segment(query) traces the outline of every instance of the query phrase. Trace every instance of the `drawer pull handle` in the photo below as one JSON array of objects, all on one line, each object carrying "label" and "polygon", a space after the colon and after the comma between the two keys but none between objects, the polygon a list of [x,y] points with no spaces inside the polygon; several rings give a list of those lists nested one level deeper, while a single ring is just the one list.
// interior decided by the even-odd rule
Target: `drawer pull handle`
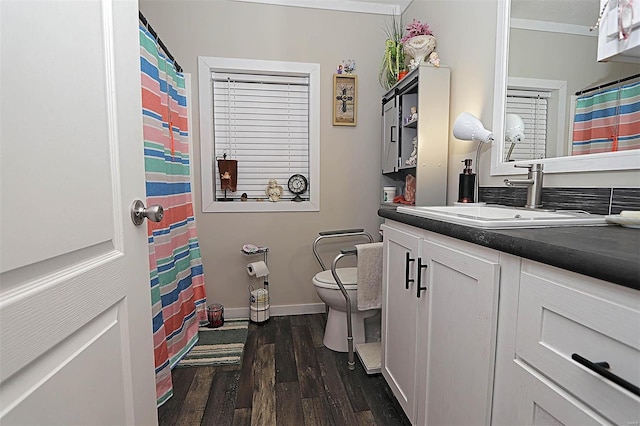
[{"label": "drawer pull handle", "polygon": [[631,392],[637,396],[640,396],[640,388],[612,373],[608,371],[609,365],[607,362],[592,362],[585,358],[575,353],[573,353],[571,358],[575,361],[598,374]]},{"label": "drawer pull handle", "polygon": [[417,298],[421,298],[421,291],[425,291],[429,288],[425,287],[427,286],[423,287],[421,285],[422,280],[421,276],[421,272],[423,268],[425,269],[429,268],[427,264],[423,264],[420,262],[422,262],[421,258],[418,258],[417,279]]},{"label": "drawer pull handle", "polygon": [[410,253],[408,252],[406,253],[405,266],[405,286],[408,291],[409,287],[409,284],[414,282],[414,279],[410,279],[409,276],[410,272],[410,268],[409,264],[415,261],[415,259],[411,259],[410,257]]}]

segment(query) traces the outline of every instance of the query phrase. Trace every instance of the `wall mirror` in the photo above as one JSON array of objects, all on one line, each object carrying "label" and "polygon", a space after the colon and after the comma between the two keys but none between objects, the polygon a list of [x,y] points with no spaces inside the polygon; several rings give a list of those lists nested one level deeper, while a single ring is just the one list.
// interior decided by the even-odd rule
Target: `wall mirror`
[{"label": "wall mirror", "polygon": [[[595,24],[600,11],[600,0],[565,0],[561,1],[527,0],[505,0],[498,2],[495,93],[493,129],[495,140],[492,145],[491,174],[498,175],[522,173],[522,169],[515,170],[514,164],[545,163],[545,172],[569,172],[640,169],[640,149],[623,151],[575,155],[572,145],[576,92],[596,87],[637,74],[639,70],[637,63],[610,62],[597,63],[596,59],[597,51],[597,31],[589,31],[589,27]],[[507,102],[507,96],[524,92],[531,93],[537,91],[544,94],[547,113],[546,136],[542,147],[528,153],[510,154],[508,149],[515,145],[510,140],[505,142],[505,136],[510,137],[507,127],[507,114],[513,106]],[[524,126],[536,127],[525,120]]]}]

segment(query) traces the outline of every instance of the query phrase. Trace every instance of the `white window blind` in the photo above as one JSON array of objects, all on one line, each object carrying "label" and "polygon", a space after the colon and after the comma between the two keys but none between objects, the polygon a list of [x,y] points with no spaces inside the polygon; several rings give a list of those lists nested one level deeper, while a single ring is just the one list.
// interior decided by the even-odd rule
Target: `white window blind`
[{"label": "white window blind", "polygon": [[[513,161],[546,158],[547,124],[548,104],[549,92],[537,90],[523,90],[507,89],[506,113],[518,114],[522,119],[524,123],[525,140],[515,145],[509,159]],[[504,149],[503,156],[506,160],[511,144],[505,144]]]},{"label": "white window blind", "polygon": [[[287,184],[289,177],[294,174],[303,174],[308,180],[310,171],[309,96],[309,76],[279,75],[221,72],[213,71],[212,76],[214,140],[214,170],[216,199],[223,199],[226,193],[221,189],[220,174],[215,159],[222,159],[226,153],[226,159],[238,160],[236,192],[227,191],[226,198],[233,198],[235,202],[246,192],[249,201],[266,200],[265,190],[270,179],[276,179],[283,189],[282,201],[290,200],[295,196],[288,191]],[[305,201],[310,198],[311,184],[301,196]]]}]

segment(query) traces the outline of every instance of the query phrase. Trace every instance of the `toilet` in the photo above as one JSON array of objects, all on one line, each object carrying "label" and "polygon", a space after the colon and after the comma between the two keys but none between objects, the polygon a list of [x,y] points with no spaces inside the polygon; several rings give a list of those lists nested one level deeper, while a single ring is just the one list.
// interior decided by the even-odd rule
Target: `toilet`
[{"label": "toilet", "polygon": [[[328,313],[323,342],[324,346],[337,352],[348,352],[347,329],[346,300],[332,274],[331,270],[325,270],[315,275],[312,280],[317,293],[320,298],[328,307]],[[357,311],[357,267],[337,268],[337,273],[349,296],[351,304],[352,330],[353,344],[365,343],[365,319],[372,317],[380,311],[376,309]]]}]

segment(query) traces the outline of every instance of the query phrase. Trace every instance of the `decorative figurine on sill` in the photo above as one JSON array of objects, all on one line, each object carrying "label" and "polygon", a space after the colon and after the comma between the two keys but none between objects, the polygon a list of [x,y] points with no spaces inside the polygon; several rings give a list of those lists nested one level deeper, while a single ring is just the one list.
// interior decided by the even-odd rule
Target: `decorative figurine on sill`
[{"label": "decorative figurine on sill", "polygon": [[283,190],[282,186],[278,185],[278,183],[276,179],[270,179],[269,184],[265,191],[265,192],[268,197],[269,201],[275,202],[279,201],[280,198],[283,192]]},{"label": "decorative figurine on sill", "polygon": [[247,193],[242,193],[240,200],[243,201],[247,201],[248,197]]},{"label": "decorative figurine on sill", "polygon": [[414,106],[413,105],[410,109],[411,116],[410,117],[410,121],[412,121],[417,120],[418,116],[417,112],[417,108]]},{"label": "decorative figurine on sill", "polygon": [[417,137],[414,137],[412,141],[413,147],[413,149],[409,157],[406,161],[406,165],[413,166],[417,165]]}]

